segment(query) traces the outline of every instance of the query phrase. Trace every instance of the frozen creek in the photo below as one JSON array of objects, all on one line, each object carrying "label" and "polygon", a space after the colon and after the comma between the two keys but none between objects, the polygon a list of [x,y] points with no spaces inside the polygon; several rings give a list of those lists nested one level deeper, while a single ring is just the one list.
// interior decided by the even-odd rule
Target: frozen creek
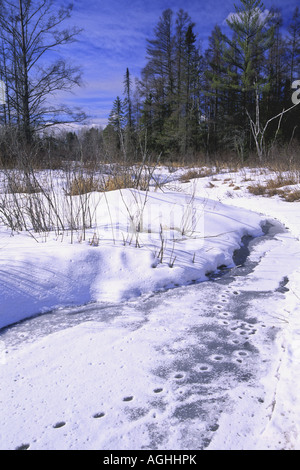
[{"label": "frozen creek", "polygon": [[[270,418],[274,404],[274,392],[264,385],[264,377],[276,370],[278,353],[275,339],[281,325],[273,314],[273,306],[281,301],[288,286],[284,273],[278,272],[274,288],[267,288],[263,283],[259,289],[252,276],[264,257],[250,255],[263,243],[266,253],[278,248],[279,241],[275,235],[283,230],[278,224],[267,227],[265,236],[252,240],[238,253],[235,260],[237,267],[212,275],[209,281],[145,295],[134,300],[116,304],[92,304],[78,308],[63,309],[26,320],[0,331],[0,339],[5,348],[3,364],[9,368],[1,385],[0,398],[3,413],[0,434],[0,449],[211,449],[224,433],[237,433],[245,436],[252,432],[263,432]],[[231,426],[222,422],[223,415],[230,415],[234,412],[235,419]]]}]

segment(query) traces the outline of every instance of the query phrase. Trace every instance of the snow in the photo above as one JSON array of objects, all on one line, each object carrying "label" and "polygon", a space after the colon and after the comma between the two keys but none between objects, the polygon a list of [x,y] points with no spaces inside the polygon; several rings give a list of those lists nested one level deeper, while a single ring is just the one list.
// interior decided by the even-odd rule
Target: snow
[{"label": "snow", "polygon": [[[85,233],[79,232],[71,239],[70,232],[61,235],[51,232],[45,236],[37,236],[39,243],[27,233],[11,234],[5,227],[0,227],[0,329],[1,410],[0,449],[30,448],[35,449],[191,449],[204,447],[210,449],[299,449],[300,405],[298,395],[300,347],[299,301],[300,259],[300,219],[299,202],[286,203],[277,196],[267,198],[252,195],[248,192],[245,172],[253,179],[263,178],[250,169],[231,173],[225,172],[184,183],[179,180],[182,170],[170,174],[161,166],[157,176],[167,182],[161,189],[145,192],[129,189],[102,194],[93,192],[96,224]],[[252,246],[250,257],[254,267],[245,277],[236,275],[229,285],[206,282],[208,275],[222,266],[234,268],[233,254],[241,245],[243,236],[261,237],[264,223],[274,219],[285,225],[287,230]],[[199,401],[199,393],[210,378],[207,403]],[[13,324],[38,314],[44,314],[27,323]],[[47,334],[39,332],[38,324],[46,321]],[[248,303],[247,317],[243,318],[243,302]],[[279,291],[286,277],[288,290]],[[48,327],[57,315],[57,326]],[[241,189],[232,191],[232,182]]]},{"label": "snow", "polygon": [[[100,214],[101,226],[97,227],[97,246],[90,242],[93,238],[93,230],[87,237],[86,242],[71,244],[67,236],[60,242],[50,239],[45,243],[38,243],[31,237],[21,234],[12,238],[8,235],[2,234],[2,255],[0,261],[1,296],[3,300],[0,316],[0,328],[34,314],[69,305],[80,305],[91,302],[125,300],[137,295],[180,284],[181,285],[196,280],[205,280],[208,272],[215,271],[220,265],[231,265],[233,251],[238,248],[243,235],[248,234],[255,236],[261,234],[261,224],[263,219],[255,213],[222,205],[218,202],[184,195],[172,192],[142,194],[128,189],[120,191],[113,191],[107,195],[108,202],[102,198],[97,204],[97,209]],[[129,226],[129,234],[126,230],[128,225],[127,208],[130,208],[130,215],[140,211],[141,203],[137,198],[147,198],[143,214],[144,231],[136,233]],[[163,234],[164,252],[163,263],[158,263],[157,257],[162,246],[160,230]],[[113,230],[110,225],[111,215],[115,221]],[[186,228],[188,232],[187,236],[180,234]],[[141,248],[136,248],[136,237]],[[175,258],[174,266],[170,270],[170,265]],[[110,208],[110,215],[107,209],[107,203]],[[121,241],[127,238],[126,245]]]}]

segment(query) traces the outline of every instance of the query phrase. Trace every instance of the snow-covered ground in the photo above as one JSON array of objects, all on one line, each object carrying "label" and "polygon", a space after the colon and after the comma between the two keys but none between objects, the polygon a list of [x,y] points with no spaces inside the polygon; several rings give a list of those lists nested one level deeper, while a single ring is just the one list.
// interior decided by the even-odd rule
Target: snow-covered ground
[{"label": "snow-covered ground", "polygon": [[[167,183],[146,193],[129,189],[105,193],[93,193],[95,225],[84,235],[79,231],[76,235],[51,233],[38,237],[38,242],[26,233],[12,234],[2,226],[0,233],[0,368],[1,372],[0,395],[0,449],[28,448],[33,449],[259,449],[300,449],[300,402],[296,391],[299,382],[300,328],[299,320],[300,306],[300,219],[299,202],[287,203],[276,196],[267,198],[252,195],[246,190],[250,179],[260,182],[269,175],[258,171],[225,172],[183,183],[179,179],[183,169],[171,173],[161,166],[156,174]],[[253,245],[246,271],[234,268],[233,255],[247,234],[261,241]],[[265,222],[274,219],[285,225],[286,231],[262,239]],[[231,277],[215,282],[202,282],[221,267],[233,267]],[[11,325],[40,313],[44,315]]]}]

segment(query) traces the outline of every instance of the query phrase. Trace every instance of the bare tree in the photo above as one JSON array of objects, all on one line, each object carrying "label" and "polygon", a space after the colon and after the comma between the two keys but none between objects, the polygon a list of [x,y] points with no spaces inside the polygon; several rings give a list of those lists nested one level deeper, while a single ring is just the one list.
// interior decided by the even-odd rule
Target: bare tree
[{"label": "bare tree", "polygon": [[[267,155],[267,151],[266,147],[265,136],[267,130],[271,122],[278,119],[278,123],[274,138],[271,145],[273,145],[276,139],[279,132],[283,116],[290,111],[300,104],[300,101],[295,101],[293,105],[287,109],[284,109],[279,113],[267,120],[264,125],[262,125],[260,115],[260,108],[259,93],[258,86],[256,86],[256,105],[255,122],[251,117],[249,112],[246,108],[246,113],[248,117],[251,129],[252,135],[254,139],[258,156],[261,163]],[[294,89],[296,88],[296,80]]]},{"label": "bare tree", "polygon": [[63,27],[63,23],[71,17],[72,5],[64,6],[58,9],[54,7],[53,0],[3,0],[0,5],[0,38],[5,56],[5,81],[7,85],[11,124],[17,124],[28,142],[31,141],[33,133],[46,127],[62,123],[78,121],[84,118],[83,113],[72,110],[63,105],[54,105],[53,97],[57,92],[70,90],[81,83],[81,73],[79,68],[69,64],[63,59],[55,55],[59,48],[75,41],[80,31],[77,27]]}]

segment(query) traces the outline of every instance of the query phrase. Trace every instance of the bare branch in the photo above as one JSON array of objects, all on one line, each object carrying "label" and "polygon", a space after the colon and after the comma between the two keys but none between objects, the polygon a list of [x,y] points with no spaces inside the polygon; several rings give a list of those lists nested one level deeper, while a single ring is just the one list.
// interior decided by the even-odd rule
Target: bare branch
[{"label": "bare branch", "polygon": [[[9,96],[11,123],[15,122],[24,132],[29,140],[36,127],[48,126],[51,119],[50,114],[53,114],[53,122],[58,123],[57,115],[62,108],[46,105],[58,91],[71,91],[74,86],[79,86],[81,82],[81,72],[79,68],[68,64],[62,59],[55,60],[47,66],[41,67],[42,59],[46,58],[50,52],[75,41],[81,31],[78,27],[68,28],[62,28],[62,24],[70,17],[72,6],[70,5],[56,9],[53,0],[2,0],[0,14],[0,39],[6,57],[5,74],[5,81]],[[46,109],[48,115],[44,114]]]}]

